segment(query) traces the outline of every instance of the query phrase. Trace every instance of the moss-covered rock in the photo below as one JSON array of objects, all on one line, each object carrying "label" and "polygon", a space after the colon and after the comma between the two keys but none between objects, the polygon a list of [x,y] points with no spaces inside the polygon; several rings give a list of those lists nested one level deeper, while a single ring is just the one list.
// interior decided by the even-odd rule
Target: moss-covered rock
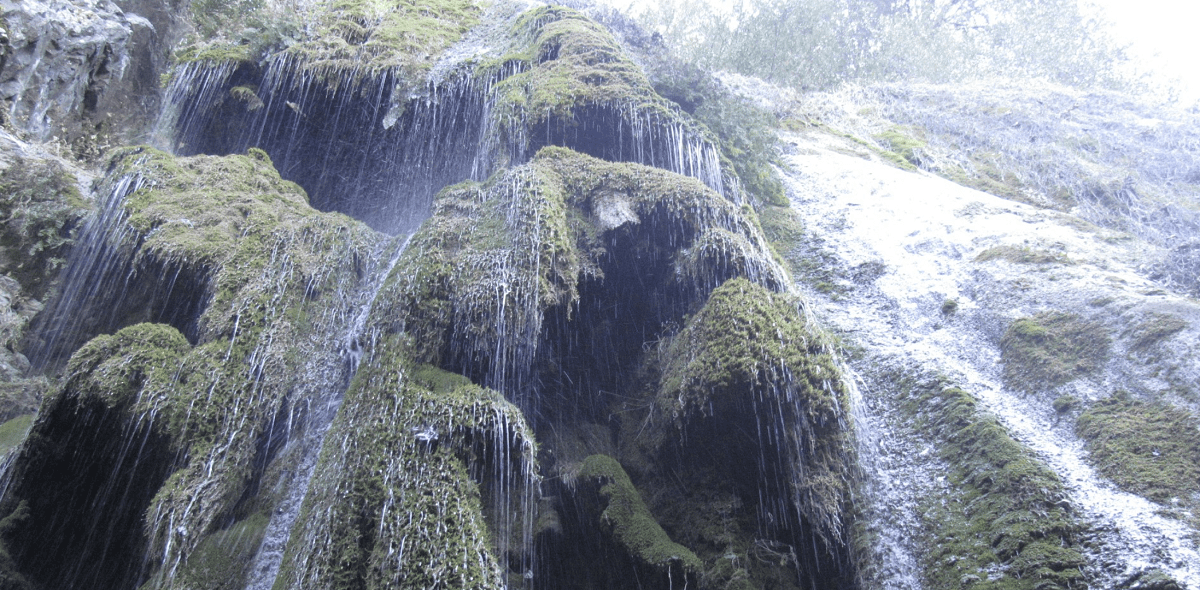
[{"label": "moss-covered rock", "polygon": [[1101,325],[1086,320],[1076,315],[1060,312],[1043,312],[1031,317],[1020,318],[1009,325],[1001,340],[1003,378],[1009,386],[1030,392],[1051,389],[1077,378],[1094,373],[1107,361],[1112,340]]},{"label": "moss-covered rock", "polygon": [[692,551],[672,541],[648,510],[639,493],[620,464],[614,458],[604,455],[593,455],[584,460],[577,477],[582,481],[594,480],[600,483],[599,494],[607,499],[607,504],[600,516],[603,524],[626,550],[646,564],[666,568],[676,565],[686,574],[697,575],[702,569],[702,562]]},{"label": "moss-covered rock", "polygon": [[509,47],[497,57],[480,65],[485,77],[494,76],[501,79],[496,88],[502,119],[514,119],[532,124],[549,117],[564,117],[589,106],[627,107],[635,111],[657,112],[669,116],[672,112],[668,102],[658,96],[639,67],[626,57],[616,40],[601,26],[574,10],[559,6],[543,6],[523,14],[509,33]]},{"label": "moss-covered rock", "polygon": [[713,291],[706,303],[675,338],[664,345],[662,375],[655,401],[658,416],[672,424],[677,435],[686,437],[691,423],[714,417],[717,412],[749,407],[762,421],[759,445],[776,444],[783,466],[783,492],[827,546],[837,546],[845,533],[843,518],[849,501],[852,461],[850,435],[842,409],[849,400],[828,340],[805,317],[796,298],[774,292],[743,279],[732,279]]},{"label": "moss-covered rock", "polygon": [[548,308],[568,308],[578,302],[580,281],[602,279],[609,252],[604,242],[618,235],[633,235],[644,256],[672,262],[672,273],[663,280],[700,297],[728,277],[744,276],[775,289],[784,283],[783,275],[749,212],[734,206],[695,180],[641,165],[606,162],[562,148],[545,148],[527,165],[497,175],[484,184],[468,183],[445,190],[435,203],[433,216],[413,238],[399,265],[414,271],[397,277],[381,292],[380,301],[394,302],[395,311],[387,316],[389,330],[403,330],[413,336],[422,362],[464,367],[464,371],[500,388],[506,378],[529,367]]},{"label": "moss-covered rock", "polygon": [[80,195],[77,178],[58,160],[29,158],[7,152],[0,163],[0,217],[4,220],[0,227],[0,273],[8,274],[18,282],[30,297],[41,300],[45,298],[53,280],[62,268],[74,238],[74,232],[92,207]]},{"label": "moss-covered rock", "polygon": [[[160,479],[149,477],[137,484],[137,498],[122,509],[137,512],[127,550],[145,549],[154,588],[185,582],[157,575],[172,572],[211,535],[220,535],[279,447],[260,443],[276,416],[340,390],[345,379],[344,342],[327,339],[344,327],[364,294],[363,274],[373,267],[386,238],[345,217],[311,210],[300,187],[282,180],[262,151],[243,156],[179,158],[147,148],[130,148],[114,154],[105,183],[112,195],[84,253],[102,253],[95,259],[77,264],[64,280],[89,286],[64,285],[64,292],[82,296],[56,300],[54,318],[94,315],[110,323],[78,326],[77,339],[145,319],[170,322],[173,327],[140,325],[96,339],[71,356],[56,407],[75,397],[123,416],[130,429],[109,433],[115,445],[135,435],[149,437],[144,453],[165,459],[151,465],[162,472]],[[61,432],[88,428],[88,414],[62,411],[45,414],[34,428],[28,447],[65,448]],[[77,489],[76,505],[89,506],[133,468],[118,463]],[[22,562],[41,581],[67,582],[34,561]],[[20,496],[50,483],[35,475]],[[303,430],[305,421],[297,420],[293,431],[278,433],[284,439]],[[102,549],[98,544],[79,550],[83,556]]]},{"label": "moss-covered rock", "polygon": [[974,396],[939,379],[911,386],[902,408],[917,421],[917,427],[930,435],[950,469],[950,480],[955,489],[944,503],[929,502],[924,517],[929,536],[923,570],[929,589],[958,589],[969,581],[972,588],[1019,589],[1079,588],[1085,585],[1081,570],[1085,559],[1076,547],[1082,528],[1064,501],[1064,487],[1058,477],[1008,434],[995,418],[983,410]]},{"label": "moss-covered rock", "polygon": [[406,336],[392,335],[379,344],[372,359],[357,373],[323,447],[317,472],[289,545],[279,579],[284,587],[453,588],[506,588],[508,567],[519,567],[531,541],[536,445],[520,411],[494,391],[481,388],[463,377],[411,361],[413,348]]},{"label": "moss-covered rock", "polygon": [[1159,403],[1151,403],[1133,399],[1126,394],[1117,394],[1088,406],[1077,419],[1076,430],[1084,440],[1092,463],[1099,471],[1125,489],[1161,503],[1176,501],[1196,505],[1196,495],[1200,491],[1200,422],[1189,412]]},{"label": "moss-covered rock", "polygon": [[335,0],[321,4],[321,11],[315,15],[316,25],[306,30],[306,38],[292,45],[273,58],[290,61],[295,71],[313,75],[324,81],[330,90],[335,91],[343,84],[353,86],[365,79],[393,76],[404,89],[423,87],[426,75],[442,53],[478,22],[481,12],[480,4],[472,0]]},{"label": "moss-covered rock", "polygon": [[[178,331],[164,325],[138,324],[110,336],[100,336],[83,347],[64,377],[62,388],[48,399],[11,468],[13,483],[0,506],[0,514],[24,510],[27,516],[8,530],[9,549],[16,569],[35,586],[89,585],[128,585],[136,582],[146,539],[142,526],[143,510],[170,470],[177,450],[166,420],[156,420],[161,399],[150,392],[172,391],[184,355],[191,347]],[[112,566],[104,568],[71,568],[71,564],[95,563],[106,558]]]}]

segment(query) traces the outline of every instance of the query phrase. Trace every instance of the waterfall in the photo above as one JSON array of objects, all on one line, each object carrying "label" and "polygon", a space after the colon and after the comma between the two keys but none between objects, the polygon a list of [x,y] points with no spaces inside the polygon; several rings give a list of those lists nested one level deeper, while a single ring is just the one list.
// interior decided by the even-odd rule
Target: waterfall
[{"label": "waterfall", "polygon": [[[135,173],[123,176],[109,189],[101,207],[85,224],[64,268],[59,295],[38,317],[33,330],[35,338],[30,345],[30,360],[33,367],[41,370],[64,363],[69,355],[89,337],[111,330],[131,283],[134,232],[126,225],[125,199],[144,186],[144,179]],[[173,282],[167,286],[168,294],[174,287]]]},{"label": "waterfall", "polygon": [[[275,582],[288,540],[315,471],[321,448],[345,391],[339,390],[313,400],[305,419],[302,436],[288,442],[282,453],[293,455],[294,467],[283,498],[273,511],[261,545],[253,561],[246,585],[246,590],[269,590]],[[393,250],[388,260],[370,273],[372,280],[365,292],[348,330],[339,344],[346,362],[347,377],[344,383],[349,384],[374,336],[366,330],[367,320],[380,291],[412,238],[410,233],[402,239],[398,237],[389,244]]]}]

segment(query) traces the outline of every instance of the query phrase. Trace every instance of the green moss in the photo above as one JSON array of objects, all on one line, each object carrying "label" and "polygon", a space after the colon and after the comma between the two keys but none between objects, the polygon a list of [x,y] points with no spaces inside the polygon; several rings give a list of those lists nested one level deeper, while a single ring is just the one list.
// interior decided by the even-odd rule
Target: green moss
[{"label": "green moss", "polygon": [[1061,501],[1065,492],[1058,477],[1012,438],[995,417],[984,412],[973,395],[939,380],[909,387],[902,408],[917,421],[917,428],[930,435],[949,467],[953,493],[947,499],[927,504],[924,516],[930,537],[923,565],[928,589],[939,590],[959,589],[969,579],[973,588],[1007,589],[1061,589],[1082,587],[1084,558],[1074,546],[1082,527]]},{"label": "green moss", "polygon": [[744,191],[751,195],[756,206],[788,207],[788,201],[781,181],[775,167],[781,164],[777,150],[778,138],[775,130],[777,125],[774,115],[742,98],[735,95],[706,71],[694,66],[672,62],[664,56],[660,63],[658,59],[647,66],[656,93],[676,103],[716,136],[723,160],[723,167],[735,171]]},{"label": "green moss", "polygon": [[187,560],[177,575],[178,583],[186,587],[214,590],[231,590],[244,588],[246,576],[262,541],[265,530],[270,520],[268,514],[256,513],[208,536],[188,555]]},{"label": "green moss", "polygon": [[625,471],[616,460],[606,455],[593,455],[585,458],[578,475],[581,480],[595,479],[601,482],[600,494],[609,501],[601,516],[602,521],[620,545],[644,563],[666,568],[677,562],[686,573],[698,574],[702,569],[702,562],[692,551],[672,541],[648,510]]},{"label": "green moss", "polygon": [[1072,262],[1065,254],[1032,248],[1028,246],[1001,245],[988,248],[978,254],[974,260],[978,262],[985,262],[999,259],[1018,264],[1072,264]]},{"label": "green moss", "polygon": [[34,415],[24,415],[9,420],[0,425],[0,456],[6,455],[9,451],[14,449],[23,441],[33,422]]},{"label": "green moss", "polygon": [[676,124],[698,137],[708,137],[704,130],[679,114],[677,107],[657,94],[640,68],[625,55],[617,41],[604,28],[574,10],[559,6],[544,6],[525,12],[516,22],[508,36],[508,46],[500,51],[500,57],[480,63],[476,69],[476,77],[483,79],[498,79],[493,89],[496,101],[494,118],[503,126],[520,125],[502,130],[513,140],[526,130],[553,118],[570,122],[576,113],[592,107],[614,108],[630,127],[641,127],[647,119],[652,126]]},{"label": "green moss", "polygon": [[1185,590],[1185,586],[1161,569],[1153,568],[1137,572],[1115,587],[1119,590]]},{"label": "green moss", "polygon": [[797,212],[789,206],[764,205],[757,210],[757,214],[761,229],[769,242],[781,264],[791,272],[794,276],[798,276],[805,263],[806,257],[802,255],[800,245],[805,236],[805,228],[802,220]]},{"label": "green moss", "polygon": [[883,155],[889,161],[905,169],[914,170],[921,165],[920,153],[926,146],[925,142],[912,136],[912,132],[899,126],[893,126],[874,138],[887,148]]},{"label": "green moss", "polygon": [[246,105],[246,109],[251,111],[258,110],[264,107],[262,100],[258,97],[253,88],[246,86],[237,86],[230,89],[230,96]]},{"label": "green moss", "polygon": [[197,549],[218,521],[229,519],[250,485],[260,433],[288,403],[303,403],[342,385],[338,372],[314,368],[343,366],[339,350],[325,339],[312,336],[344,328],[345,309],[356,303],[363,263],[384,238],[344,216],[313,211],[299,186],[281,179],[264,153],[255,149],[247,156],[177,158],[151,148],[126,148],[113,154],[105,184],[114,188],[127,179],[134,190],[122,200],[127,226],[113,232],[116,251],[133,265],[130,293],[141,292],[145,280],[156,281],[166,272],[191,279],[198,308],[194,319],[194,347],[174,327],[141,325],[97,338],[76,352],[67,365],[65,392],[97,396],[111,407],[127,407],[131,415],[153,414],[155,427],[167,438],[181,461],[147,507],[146,530],[151,542],[147,554],[165,560],[149,562],[150,570],[172,571]]},{"label": "green moss", "polygon": [[1076,315],[1058,312],[1042,312],[1032,317],[1018,319],[1010,325],[1001,339],[1001,359],[1004,364],[1003,376],[1007,385],[1027,391],[1050,389],[1099,370],[1109,357],[1110,339],[1101,325],[1084,320]]},{"label": "green moss", "polygon": [[213,43],[201,43],[188,46],[181,49],[175,53],[174,57],[176,64],[184,64],[194,62],[208,62],[213,64],[234,63],[245,63],[252,62],[254,58],[251,46],[242,44],[233,44],[226,42],[215,42]]},{"label": "green moss", "polygon": [[1139,322],[1125,331],[1122,336],[1128,339],[1130,351],[1145,352],[1153,346],[1187,328],[1189,324],[1177,316],[1171,314],[1155,313],[1150,313],[1142,317]]},{"label": "green moss", "polygon": [[1075,429],[1085,442],[1091,463],[1102,473],[1124,489],[1163,503],[1176,499],[1194,507],[1200,487],[1200,424],[1189,412],[1162,404],[1138,401],[1123,395],[1115,395],[1107,399],[1091,404],[1078,418]]},{"label": "green moss", "polygon": [[1063,414],[1071,411],[1077,408],[1081,402],[1077,397],[1070,395],[1065,396],[1061,396],[1055,399],[1052,406],[1057,414]]},{"label": "green moss", "polygon": [[112,335],[98,336],[79,349],[71,358],[64,373],[64,391],[76,396],[93,396],[111,408],[133,403],[144,389],[169,389],[174,382],[183,357],[191,348],[186,339],[174,328],[159,324],[138,324],[123,329]]},{"label": "green moss", "polygon": [[959,309],[959,305],[957,301],[953,299],[945,299],[941,305],[940,310],[943,315],[952,315],[956,313]]},{"label": "green moss", "polygon": [[777,206],[770,205],[760,208],[757,212],[761,227],[765,235],[778,252],[785,253],[792,249],[796,243],[800,241],[805,233],[803,222],[798,212],[788,206]]},{"label": "green moss", "polygon": [[792,439],[780,447],[798,452],[780,459],[806,474],[788,482],[804,516],[828,545],[843,535],[842,515],[849,491],[849,433],[841,425],[841,408],[848,404],[846,389],[826,338],[799,311],[799,302],[790,295],[775,293],[741,278],[728,281],[712,292],[708,300],[678,335],[663,344],[664,365],[655,403],[660,416],[670,416],[678,429],[712,411],[712,407],[734,405],[751,398],[778,410],[781,415],[764,417],[765,422],[789,425],[775,435]]},{"label": "green moss", "polygon": [[[435,200],[432,215],[413,238],[399,264],[414,271],[394,279],[379,296],[391,309],[386,330],[404,330],[414,337],[420,361],[439,364],[452,342],[470,354],[485,357],[504,345],[508,358],[520,359],[522,344],[538,332],[545,309],[576,303],[579,281],[588,278],[601,278],[606,249],[600,237],[607,232],[646,233],[650,223],[667,230],[647,239],[647,256],[675,257],[677,272],[671,280],[687,280],[688,286],[705,292],[727,275],[744,275],[774,287],[784,280],[754,222],[746,213],[694,179],[641,165],[607,162],[563,148],[543,148],[528,165],[497,173],[485,183],[465,183],[445,189]],[[672,246],[670,251],[651,251],[659,241]],[[723,261],[714,271],[713,256]],[[691,247],[681,256],[675,250]]]},{"label": "green moss", "polygon": [[[504,588],[503,560],[509,550],[520,552],[525,523],[504,518],[525,513],[504,503],[525,498],[536,481],[532,474],[536,446],[519,410],[496,392],[475,385],[460,376],[412,362],[412,341],[401,335],[390,335],[379,343],[370,362],[364,364],[349,389],[327,438],[342,443],[324,446],[317,470],[321,475],[311,485],[278,578],[289,586]],[[469,473],[482,474],[482,481],[475,481]]]},{"label": "green moss", "polygon": [[346,83],[354,85],[368,78],[379,78],[389,73],[396,75],[403,86],[414,88],[423,85],[425,76],[442,53],[479,21],[481,10],[479,3],[469,0],[336,0],[327,4],[328,10],[317,17],[317,25],[302,42],[291,45],[281,53],[281,58],[292,60],[300,71],[310,73],[324,80],[331,89]]},{"label": "green moss", "polygon": [[33,298],[42,299],[47,295],[52,283],[65,263],[67,254],[74,241],[74,233],[91,207],[81,198],[76,177],[57,160],[26,158],[12,154],[0,173],[0,271],[14,277]]},{"label": "green moss", "polygon": [[958,184],[969,187],[997,196],[1018,202],[1034,204],[1026,193],[1026,184],[1012,171],[1014,167],[1002,161],[999,154],[982,150],[978,150],[970,153],[964,165],[949,165],[935,169],[936,173]]}]

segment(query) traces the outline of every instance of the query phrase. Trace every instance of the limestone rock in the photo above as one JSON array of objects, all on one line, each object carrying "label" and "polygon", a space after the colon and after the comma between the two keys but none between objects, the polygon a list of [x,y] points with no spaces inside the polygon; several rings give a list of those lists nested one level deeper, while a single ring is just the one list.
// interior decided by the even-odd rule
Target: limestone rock
[{"label": "limestone rock", "polygon": [[[0,2],[6,31],[0,73],[0,92],[11,124],[34,139],[47,140],[55,137],[72,144],[85,155],[96,148],[85,146],[102,127],[106,113],[100,111],[101,106],[112,106],[117,103],[105,99],[116,87],[131,85],[124,80],[131,63],[131,49],[139,42],[144,48],[153,34],[153,27],[149,21],[136,15],[128,15],[109,0],[86,0],[79,2],[60,0],[5,0]],[[138,86],[145,93],[144,79]]]}]

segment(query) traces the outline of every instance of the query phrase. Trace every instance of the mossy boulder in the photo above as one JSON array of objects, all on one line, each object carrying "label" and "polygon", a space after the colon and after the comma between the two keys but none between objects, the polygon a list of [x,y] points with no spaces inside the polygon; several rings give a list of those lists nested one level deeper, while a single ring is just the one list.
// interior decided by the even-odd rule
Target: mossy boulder
[{"label": "mossy boulder", "polygon": [[399,264],[414,272],[395,276],[379,297],[395,310],[387,316],[387,330],[402,330],[413,336],[422,362],[463,367],[466,373],[499,387],[505,377],[530,366],[546,310],[576,305],[581,281],[603,279],[611,242],[619,235],[630,235],[646,257],[672,263],[672,271],[661,280],[687,293],[703,295],[729,277],[743,276],[776,289],[785,280],[749,211],[733,205],[696,180],[641,165],[607,162],[563,148],[544,148],[529,164],[498,174],[485,183],[466,183],[447,189],[435,200],[433,216],[413,237]]},{"label": "mossy boulder", "polygon": [[592,455],[585,459],[577,476],[580,482],[593,481],[600,483],[599,494],[607,500],[607,504],[600,515],[601,525],[612,534],[619,544],[643,562],[661,568],[678,567],[683,574],[697,575],[702,569],[702,562],[692,551],[672,541],[648,510],[639,493],[620,464],[614,458],[604,455]]},{"label": "mossy boulder", "polygon": [[1117,394],[1089,405],[1077,419],[1076,430],[1084,441],[1091,461],[1101,473],[1110,478],[1122,488],[1161,503],[1181,502],[1195,506],[1200,488],[1200,428],[1200,423],[1190,412],[1163,404],[1136,400],[1125,394]]},{"label": "mossy boulder", "polygon": [[[83,399],[126,417],[127,431],[107,432],[114,441],[135,444],[134,436],[148,437],[143,453],[166,459],[150,464],[158,475],[139,481],[135,499],[121,509],[136,512],[126,549],[155,556],[145,563],[151,572],[172,572],[211,535],[220,534],[238,507],[279,448],[259,441],[279,414],[340,389],[346,378],[343,342],[328,342],[364,295],[363,273],[373,268],[387,238],[346,217],[311,210],[301,188],[282,179],[263,152],[242,156],[177,158],[149,148],[129,148],[115,153],[103,186],[110,196],[84,254],[95,257],[73,265],[76,274],[67,273],[64,292],[81,294],[76,299],[58,298],[49,317],[65,319],[89,309],[108,324],[54,325],[78,339],[144,320],[170,322],[171,326],[142,324],[91,341],[67,361],[64,387],[54,399]],[[26,446],[66,449],[73,437],[62,440],[63,431],[86,430],[92,417],[66,411],[43,414]],[[93,505],[114,483],[138,471],[120,463],[77,489],[74,505]],[[38,571],[35,580],[69,582],[27,560],[25,571]],[[48,483],[41,475],[30,477],[22,497]],[[298,420],[284,438],[303,431],[304,420]],[[86,555],[103,548],[88,545],[77,552]],[[155,585],[184,582],[155,578]]]},{"label": "mossy boulder", "polygon": [[[141,324],[95,339],[82,348],[64,377],[62,389],[49,397],[10,469],[14,484],[6,493],[0,515],[24,508],[27,515],[8,532],[9,549],[17,570],[37,586],[131,584],[136,581],[146,538],[143,527],[143,511],[172,468],[178,447],[166,420],[156,420],[162,398],[154,394],[173,389],[182,360],[191,347],[178,331],[163,325]],[[64,561],[78,558],[80,564],[112,559],[112,567],[88,569],[64,568]],[[98,540],[93,533],[105,531]]]},{"label": "mossy boulder", "polygon": [[1109,357],[1111,340],[1103,326],[1074,314],[1049,311],[1018,319],[1009,325],[1001,339],[1001,345],[1004,381],[1008,386],[1030,392],[1051,389],[1083,376],[1092,375],[1100,370]]},{"label": "mossy boulder", "polygon": [[[848,405],[847,391],[828,339],[805,317],[799,301],[790,295],[775,292],[738,277],[719,286],[679,333],[661,346],[662,368],[655,401],[657,415],[673,428],[658,431],[657,437],[688,436],[688,431],[724,412],[748,411],[761,421],[758,446],[775,446],[782,464],[780,488],[775,493],[783,493],[826,545],[835,547],[845,535],[843,517],[848,507],[853,465],[851,438],[842,409]],[[773,466],[761,465],[764,473],[773,470]]]},{"label": "mossy boulder", "polygon": [[290,541],[279,579],[287,587],[354,587],[505,588],[507,569],[530,551],[536,445],[520,411],[496,392],[474,385],[466,378],[412,362],[412,343],[402,335],[385,337],[355,377],[321,452],[317,472]]},{"label": "mossy boulder", "polygon": [[[930,503],[923,515],[929,536],[923,569],[929,589],[958,589],[969,579],[973,588],[1018,589],[1063,589],[1084,587],[1082,569],[1086,561],[1077,547],[1084,528],[1063,500],[1066,494],[1059,478],[1010,435],[997,419],[982,408],[975,396],[941,379],[910,385],[902,407],[931,438],[950,470],[949,478],[955,490],[945,502]],[[1004,575],[989,574],[1001,570]]]}]

